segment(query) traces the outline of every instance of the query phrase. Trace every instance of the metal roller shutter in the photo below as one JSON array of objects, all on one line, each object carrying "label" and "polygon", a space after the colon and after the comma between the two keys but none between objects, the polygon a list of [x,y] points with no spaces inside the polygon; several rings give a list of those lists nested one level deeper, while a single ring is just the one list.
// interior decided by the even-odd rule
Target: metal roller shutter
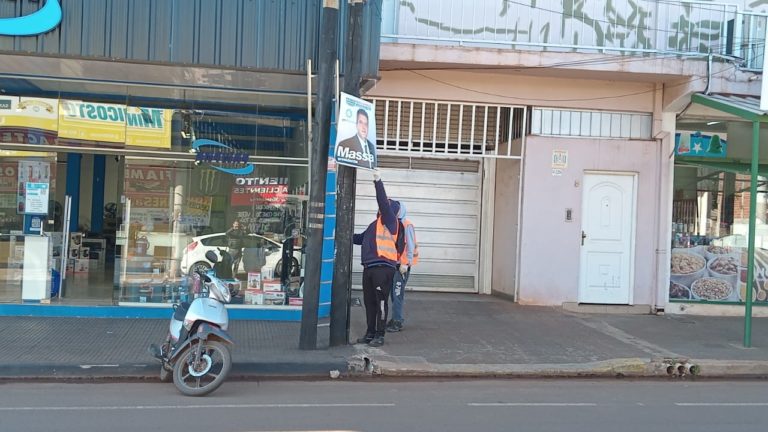
[{"label": "metal roller shutter", "polygon": [[[389,157],[381,156],[380,163],[383,180],[390,198],[404,202],[407,209],[407,217],[414,223],[420,248],[420,262],[413,270],[408,285],[408,290],[425,291],[478,292],[477,281],[480,229],[481,199],[481,179],[480,160],[451,160],[431,158]],[[360,171],[358,177],[355,216],[355,232],[361,232],[375,219],[377,207],[371,173]],[[361,288],[360,247],[354,247],[353,284],[356,288]]]}]

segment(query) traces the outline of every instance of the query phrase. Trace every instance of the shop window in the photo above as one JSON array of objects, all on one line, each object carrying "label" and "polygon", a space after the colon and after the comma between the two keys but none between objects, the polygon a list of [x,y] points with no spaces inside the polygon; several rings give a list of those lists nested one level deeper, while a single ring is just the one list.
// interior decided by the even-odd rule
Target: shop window
[{"label": "shop window", "polygon": [[[728,172],[700,166],[680,166],[675,167],[672,233],[671,273],[669,295],[671,301],[690,301],[724,303],[743,303],[746,298],[747,264],[747,248],[749,229],[750,201],[750,175]],[[758,304],[768,304],[768,177],[759,177],[757,194],[754,281],[752,298]]]}]

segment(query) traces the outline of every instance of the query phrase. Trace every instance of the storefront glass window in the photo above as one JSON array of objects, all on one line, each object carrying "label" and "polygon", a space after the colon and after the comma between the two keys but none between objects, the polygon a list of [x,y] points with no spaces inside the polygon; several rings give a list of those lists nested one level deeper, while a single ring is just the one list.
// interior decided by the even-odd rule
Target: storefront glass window
[{"label": "storefront glass window", "polygon": [[[120,270],[116,273],[121,289],[121,302],[171,302],[200,292],[201,286],[196,271],[212,269],[213,263],[205,256],[208,251],[229,253],[235,260],[231,279],[237,281],[233,303],[263,305],[297,305],[301,304],[300,279],[303,263],[303,230],[306,208],[307,167],[256,164],[252,174],[234,175],[190,162],[129,159],[125,167],[125,187],[124,222],[118,235]],[[240,231],[228,234],[236,221]]]},{"label": "storefront glass window", "polygon": [[[750,175],[726,172],[704,167],[679,165],[675,169],[675,178],[672,225],[671,277],[669,293],[670,300],[740,303],[746,300],[747,255],[750,205]],[[755,262],[755,274],[753,300],[759,304],[768,302],[768,202],[768,178],[759,176],[756,214],[757,220]]]},{"label": "storefront glass window", "polygon": [[[56,212],[52,202],[48,198],[56,186],[56,167],[55,154],[17,151],[0,151],[0,302],[17,302],[30,295],[23,290],[37,290],[48,286],[51,274],[45,271],[39,271],[41,266],[47,267],[49,263],[46,257],[50,257],[54,254],[51,238],[55,238],[55,220],[47,216]],[[22,283],[26,276],[28,284]],[[27,263],[25,275],[25,254]]]},{"label": "storefront glass window", "polygon": [[[301,110],[265,110],[256,105],[240,111],[215,110],[187,101],[162,105],[141,102],[120,104],[84,100],[5,96],[0,97],[0,263],[1,277],[0,301],[21,301],[23,288],[31,276],[23,272],[25,254],[31,258],[29,236],[45,233],[47,251],[37,237],[41,270],[35,272],[48,279],[35,285],[34,299],[45,300],[62,295],[57,301],[90,304],[171,303],[203,294],[196,271],[213,267],[205,252],[230,253],[235,260],[230,278],[234,303],[259,307],[297,307],[301,305],[308,184],[306,119]],[[39,216],[27,206],[29,184],[38,189],[44,184],[49,195]],[[32,146],[44,147],[46,153],[25,151]],[[227,235],[237,223],[240,229]]]}]

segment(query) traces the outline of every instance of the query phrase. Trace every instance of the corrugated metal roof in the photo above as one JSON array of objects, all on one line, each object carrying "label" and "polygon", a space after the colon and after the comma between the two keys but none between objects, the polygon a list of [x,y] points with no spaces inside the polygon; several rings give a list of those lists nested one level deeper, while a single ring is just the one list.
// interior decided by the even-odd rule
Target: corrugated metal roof
[{"label": "corrugated metal roof", "polygon": [[[302,74],[306,72],[306,59],[313,59],[313,73],[317,72],[322,0],[62,0],[62,23],[47,34],[27,37],[0,36],[0,74],[10,70],[2,59],[2,53],[42,54],[59,58],[87,58],[115,61],[214,67],[221,69],[255,69],[259,71]],[[362,76],[366,78],[378,76],[382,0],[368,0],[364,5],[363,57]],[[0,17],[24,16],[36,11],[45,3],[35,0],[0,1]],[[340,2],[339,25],[339,56],[342,63],[348,10],[347,2]],[[84,77],[83,71],[76,67],[65,69],[49,69],[49,75],[78,78]]]},{"label": "corrugated metal roof", "polygon": [[[322,0],[63,0],[62,5],[63,18],[60,25],[46,34],[28,37],[12,37],[0,36],[0,51],[53,54],[63,56],[90,57],[137,61],[218,66],[301,72],[305,71],[307,58],[317,64],[320,17],[322,9]],[[381,0],[371,0],[366,6],[366,45],[373,54],[378,53],[379,36]],[[39,9],[44,2],[27,0],[0,1],[0,17],[10,17],[26,15]],[[364,72],[375,74],[378,68],[378,54],[364,65]],[[346,21],[346,2],[341,2],[340,25]]]}]

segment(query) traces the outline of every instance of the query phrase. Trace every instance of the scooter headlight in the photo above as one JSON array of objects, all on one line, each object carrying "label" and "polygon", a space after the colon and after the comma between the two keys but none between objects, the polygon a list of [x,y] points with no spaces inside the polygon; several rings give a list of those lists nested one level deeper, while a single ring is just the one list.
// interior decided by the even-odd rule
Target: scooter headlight
[{"label": "scooter headlight", "polygon": [[194,323],[194,320],[189,319],[185,319],[183,323],[183,324],[187,331],[190,331]]}]

